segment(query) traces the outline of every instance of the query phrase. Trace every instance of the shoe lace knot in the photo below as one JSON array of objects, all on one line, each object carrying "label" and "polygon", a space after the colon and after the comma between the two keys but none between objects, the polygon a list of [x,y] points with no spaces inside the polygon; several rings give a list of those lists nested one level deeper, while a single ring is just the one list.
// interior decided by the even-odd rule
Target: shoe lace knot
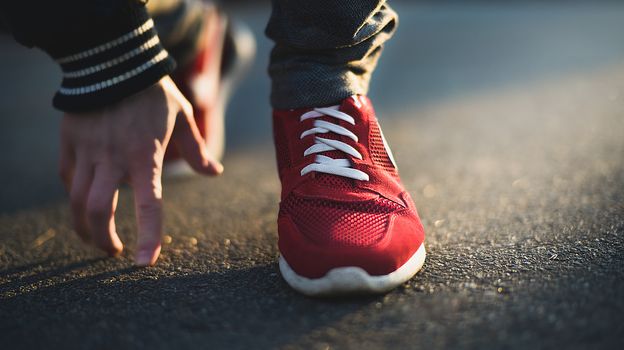
[{"label": "shoe lace knot", "polygon": [[[304,167],[301,171],[301,177],[311,172],[318,172],[364,181],[369,181],[369,175],[363,171],[353,168],[352,160],[345,158],[336,159],[320,154],[329,151],[339,151],[357,159],[363,159],[362,154],[356,149],[350,145],[339,140],[323,138],[315,135],[322,134],[333,133],[347,137],[358,143],[358,137],[351,131],[344,127],[334,123],[323,120],[315,119],[313,125],[313,127],[303,132],[299,138],[302,139],[313,134],[316,142],[304,151],[304,156],[307,156],[316,154],[314,162]],[[327,116],[355,125],[355,119],[351,116],[339,110],[339,106],[333,106],[329,107],[316,108],[301,115],[300,120],[302,122],[306,120]]]}]

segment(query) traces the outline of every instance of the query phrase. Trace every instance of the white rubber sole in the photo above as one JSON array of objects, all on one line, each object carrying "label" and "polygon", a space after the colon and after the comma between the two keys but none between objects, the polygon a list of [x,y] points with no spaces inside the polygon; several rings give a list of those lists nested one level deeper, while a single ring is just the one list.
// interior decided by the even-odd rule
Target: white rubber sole
[{"label": "white rubber sole", "polygon": [[323,277],[316,279],[307,278],[299,275],[290,267],[284,258],[280,254],[279,261],[279,266],[281,274],[287,283],[294,289],[303,294],[310,296],[333,296],[349,294],[379,294],[388,292],[412,278],[422,267],[425,261],[426,255],[426,251],[423,243],[421,246],[406,263],[392,273],[386,275],[374,276],[369,275],[365,270],[359,267],[341,267],[332,269]]}]

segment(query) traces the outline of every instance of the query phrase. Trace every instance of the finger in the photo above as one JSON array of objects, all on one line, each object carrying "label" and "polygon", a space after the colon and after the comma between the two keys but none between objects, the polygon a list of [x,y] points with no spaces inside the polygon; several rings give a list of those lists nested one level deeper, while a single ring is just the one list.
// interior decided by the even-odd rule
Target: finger
[{"label": "finger", "polygon": [[118,187],[122,176],[120,171],[114,171],[104,164],[96,167],[94,177],[90,189],[86,207],[86,214],[89,230],[94,243],[96,246],[105,251],[111,256],[119,255],[123,249],[123,245],[117,234],[114,217],[117,204],[118,194]]},{"label": "finger", "polygon": [[75,163],[75,156],[73,148],[68,134],[64,126],[61,127],[60,144],[59,169],[59,174],[66,191],[69,193],[71,188],[72,179]]},{"label": "finger", "polygon": [[196,172],[206,175],[220,175],[223,171],[223,165],[211,155],[207,150],[205,142],[200,133],[193,115],[192,107],[184,102],[183,107],[178,115],[174,132],[173,139],[182,156]]},{"label": "finger", "polygon": [[147,164],[137,165],[131,173],[131,183],[134,189],[136,214],[138,227],[137,250],[135,262],[138,266],[146,266],[153,265],[156,261],[160,253],[161,245],[162,221],[162,200],[161,167],[162,163],[157,164]]},{"label": "finger", "polygon": [[72,179],[70,190],[70,204],[72,215],[73,226],[78,235],[86,242],[90,242],[90,238],[86,216],[86,205],[90,187],[92,182],[93,172],[91,164],[85,160],[78,159]]}]

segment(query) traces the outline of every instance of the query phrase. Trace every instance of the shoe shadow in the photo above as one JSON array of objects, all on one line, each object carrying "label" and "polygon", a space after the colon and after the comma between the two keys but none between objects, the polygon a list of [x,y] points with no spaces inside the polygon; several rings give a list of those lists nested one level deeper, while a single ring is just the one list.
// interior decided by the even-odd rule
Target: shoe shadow
[{"label": "shoe shadow", "polygon": [[[83,348],[87,347],[106,348],[155,348],[190,347],[239,349],[280,347],[295,342],[304,335],[339,323],[350,314],[379,301],[379,297],[360,297],[352,299],[314,299],[305,297],[291,290],[281,278],[275,263],[242,269],[187,275],[177,273],[164,277],[149,270],[131,267],[63,280],[51,284],[40,283],[34,288],[20,289],[13,285],[13,293],[0,293],[0,342],[11,348]],[[72,270],[82,270],[86,265],[76,264],[59,270],[57,274],[62,275]],[[43,278],[50,278],[53,273],[49,270]]]}]

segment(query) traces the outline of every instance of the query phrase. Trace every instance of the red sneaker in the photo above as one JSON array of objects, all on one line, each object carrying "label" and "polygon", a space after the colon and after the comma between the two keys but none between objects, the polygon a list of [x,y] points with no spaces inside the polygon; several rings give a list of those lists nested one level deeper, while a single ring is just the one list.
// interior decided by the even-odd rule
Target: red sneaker
[{"label": "red sneaker", "polygon": [[274,138],[282,190],[278,222],[280,258],[279,263],[281,274],[290,286],[306,295],[326,295],[356,293],[381,293],[386,292],[409,280],[422,266],[425,260],[424,231],[412,199],[401,183],[393,157],[381,131],[369,99],[364,96],[352,96],[337,106],[309,109],[273,111]]},{"label": "red sneaker", "polygon": [[[201,36],[202,45],[193,62],[185,67],[181,67],[171,76],[180,90],[193,106],[194,116],[201,135],[206,139],[206,146],[211,155],[216,159],[221,160],[224,151],[225,137],[225,109],[231,93],[238,82],[250,66],[255,55],[255,40],[251,31],[241,23],[234,23],[215,7],[206,5],[204,26]],[[163,173],[167,177],[174,177],[193,174],[193,170],[180,155],[173,145],[166,150]]]}]

